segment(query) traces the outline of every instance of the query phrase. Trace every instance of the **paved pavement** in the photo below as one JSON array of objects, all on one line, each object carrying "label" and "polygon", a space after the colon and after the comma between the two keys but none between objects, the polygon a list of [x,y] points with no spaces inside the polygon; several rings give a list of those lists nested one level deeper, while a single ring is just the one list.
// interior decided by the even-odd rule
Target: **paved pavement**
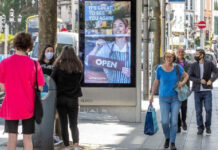
[{"label": "paved pavement", "polygon": [[[160,119],[159,104],[156,96],[154,104],[157,112],[157,116],[160,130],[156,134],[152,136],[148,136],[143,134],[144,126],[144,121],[145,111],[148,105],[148,102],[142,101],[142,123],[133,123],[121,122],[117,120],[115,116],[111,116],[103,111],[99,114],[94,110],[88,113],[84,112],[80,112],[79,117],[79,121],[80,141],[81,149],[86,150],[159,150],[163,149],[164,139],[160,123]],[[213,103],[212,130],[212,135],[206,135],[205,132],[203,136],[197,135],[196,121],[194,104],[193,93],[190,97],[188,101],[188,112],[187,117],[188,131],[177,134],[176,143],[178,150],[218,150],[218,86],[218,82],[215,83],[215,88],[213,91]],[[3,134],[3,127],[4,126],[0,125],[0,150],[6,150],[7,138],[7,134]],[[61,150],[64,145],[60,145],[56,147],[55,146],[55,150]],[[19,142],[17,150],[23,149],[21,144]],[[17,137],[22,141],[22,136],[20,135]]]}]

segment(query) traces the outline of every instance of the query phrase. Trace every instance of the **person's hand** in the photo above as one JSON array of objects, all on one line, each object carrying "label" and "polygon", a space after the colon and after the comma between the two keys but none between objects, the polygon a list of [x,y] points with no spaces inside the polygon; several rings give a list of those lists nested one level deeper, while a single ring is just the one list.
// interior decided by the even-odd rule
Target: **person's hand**
[{"label": "person's hand", "polygon": [[207,82],[203,79],[201,79],[201,84],[206,84]]},{"label": "person's hand", "polygon": [[178,85],[179,89],[180,88],[184,85],[183,82],[179,82]]},{"label": "person's hand", "polygon": [[122,73],[126,75],[128,77],[130,77],[130,68],[122,67]]},{"label": "person's hand", "polygon": [[151,104],[152,102],[153,104],[153,95],[152,95],[149,100]]},{"label": "person's hand", "polygon": [[0,83],[0,90],[1,92],[5,92],[5,89],[4,84]]},{"label": "person's hand", "polygon": [[212,81],[210,79],[207,83],[208,86],[212,85]]},{"label": "person's hand", "polygon": [[96,47],[99,49],[106,43],[105,40],[101,39],[100,39],[96,41]]}]

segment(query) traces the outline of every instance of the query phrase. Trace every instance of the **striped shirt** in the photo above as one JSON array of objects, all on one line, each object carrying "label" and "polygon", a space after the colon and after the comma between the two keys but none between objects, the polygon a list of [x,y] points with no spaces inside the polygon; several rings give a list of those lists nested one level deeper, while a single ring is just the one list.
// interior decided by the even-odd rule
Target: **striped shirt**
[{"label": "striped shirt", "polygon": [[[106,43],[99,51],[96,55],[97,56],[113,59],[113,60],[124,61],[125,63],[125,67],[130,69],[131,67],[131,53],[130,48],[131,50],[130,43],[126,44],[123,49],[119,49],[119,47],[114,43],[116,42],[113,42],[109,44]],[[109,83],[124,83],[124,84],[132,82],[130,80],[130,77],[128,77],[121,71],[105,68],[104,69],[104,73],[105,71]]]}]

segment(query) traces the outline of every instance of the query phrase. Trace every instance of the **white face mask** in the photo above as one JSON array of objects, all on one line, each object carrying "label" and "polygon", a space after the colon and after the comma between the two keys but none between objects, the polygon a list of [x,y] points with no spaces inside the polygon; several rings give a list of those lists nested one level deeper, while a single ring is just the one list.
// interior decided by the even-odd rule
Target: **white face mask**
[{"label": "white face mask", "polygon": [[53,58],[54,54],[53,52],[49,52],[45,53],[46,60],[47,59],[49,60]]}]

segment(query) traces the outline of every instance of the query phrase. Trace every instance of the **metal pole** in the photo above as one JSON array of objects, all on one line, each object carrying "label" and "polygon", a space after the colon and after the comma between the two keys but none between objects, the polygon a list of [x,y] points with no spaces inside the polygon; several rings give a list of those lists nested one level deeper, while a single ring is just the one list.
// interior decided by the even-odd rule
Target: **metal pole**
[{"label": "metal pole", "polygon": [[72,32],[75,32],[75,16],[76,18],[75,13],[75,4],[74,0],[72,0],[72,8],[71,6],[72,10]]},{"label": "metal pole", "polygon": [[162,30],[161,34],[162,40],[161,38],[162,50],[162,55],[165,51],[165,40],[166,42],[165,37],[165,28],[166,24],[165,26],[166,22],[166,5],[165,0],[162,0],[162,9],[161,7],[162,11],[161,9],[162,19]]},{"label": "metal pole", "polygon": [[[201,29],[200,32],[200,46],[203,50],[204,48],[204,29]],[[201,0],[200,3],[200,21],[203,21],[204,20],[203,13],[203,0]]]},{"label": "metal pole", "polygon": [[149,39],[148,35],[149,37],[148,24],[148,0],[144,0],[144,51],[143,72],[144,72],[143,75],[143,88],[144,94],[143,92],[144,98],[144,100],[148,100],[149,96],[149,49],[148,45],[149,43]]},{"label": "metal pole", "polygon": [[169,51],[170,47],[170,16],[171,10],[170,9],[170,5],[168,5],[167,18],[167,24],[168,28],[167,26],[168,31],[167,40],[167,48]]},{"label": "metal pole", "polygon": [[7,51],[8,47],[8,43],[7,43],[9,31],[9,27],[6,23],[5,26],[5,33],[4,34],[5,38],[4,49],[4,53],[7,57],[8,49]]}]

